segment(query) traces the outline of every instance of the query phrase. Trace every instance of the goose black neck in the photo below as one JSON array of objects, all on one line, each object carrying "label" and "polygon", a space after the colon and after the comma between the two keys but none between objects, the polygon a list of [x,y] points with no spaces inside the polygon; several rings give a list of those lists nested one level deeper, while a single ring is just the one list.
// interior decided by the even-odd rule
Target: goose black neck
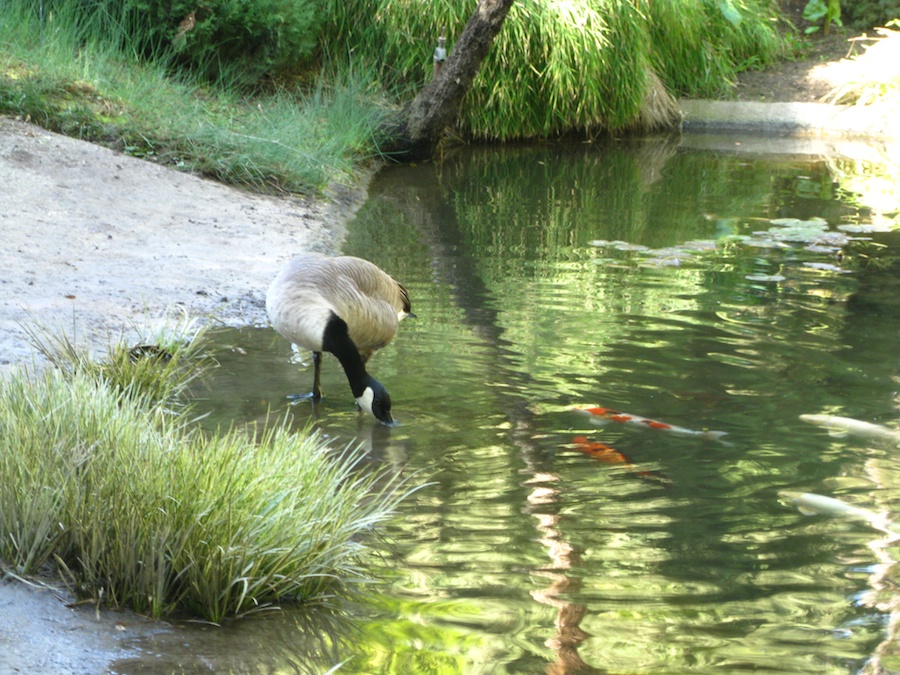
[{"label": "goose black neck", "polygon": [[341,364],[348,379],[353,394],[356,399],[363,394],[369,378],[364,364],[356,346],[350,337],[346,322],[337,315],[332,313],[324,329],[322,342],[323,350],[334,354]]}]

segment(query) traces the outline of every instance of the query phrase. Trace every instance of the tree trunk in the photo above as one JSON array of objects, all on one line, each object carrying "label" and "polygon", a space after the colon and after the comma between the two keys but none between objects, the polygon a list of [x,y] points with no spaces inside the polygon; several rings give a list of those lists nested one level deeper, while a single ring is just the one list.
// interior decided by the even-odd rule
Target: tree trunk
[{"label": "tree trunk", "polygon": [[463,99],[470,87],[494,39],[500,30],[514,0],[479,0],[478,5],[438,75],[410,102],[388,126],[388,141],[381,150],[399,161],[418,161],[432,157],[447,127],[455,122]]}]

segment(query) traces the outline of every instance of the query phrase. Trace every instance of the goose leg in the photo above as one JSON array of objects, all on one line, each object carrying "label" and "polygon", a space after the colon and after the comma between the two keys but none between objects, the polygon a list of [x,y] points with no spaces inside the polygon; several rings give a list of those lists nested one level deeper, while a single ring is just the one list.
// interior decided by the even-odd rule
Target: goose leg
[{"label": "goose leg", "polygon": [[322,396],[320,381],[320,372],[322,355],[321,352],[313,352],[314,372],[314,384],[311,398],[315,401],[321,400]]},{"label": "goose leg", "polygon": [[320,372],[322,355],[321,352],[313,352],[314,376],[313,391],[307,394],[292,394],[287,397],[292,400],[310,400],[314,402],[320,401],[322,397],[320,378]]}]

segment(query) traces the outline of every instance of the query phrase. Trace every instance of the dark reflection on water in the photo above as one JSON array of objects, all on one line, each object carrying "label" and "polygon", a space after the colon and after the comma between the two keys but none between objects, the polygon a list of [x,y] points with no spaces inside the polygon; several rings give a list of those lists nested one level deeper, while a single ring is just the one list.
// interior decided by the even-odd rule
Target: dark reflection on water
[{"label": "dark reflection on water", "polygon": [[[870,211],[840,191],[825,162],[680,149],[672,143],[647,141],[599,146],[506,148],[449,155],[441,164],[390,168],[375,179],[369,201],[350,225],[344,253],[371,258],[407,285],[418,318],[404,322],[397,340],[372,360],[370,369],[390,389],[399,426],[388,429],[358,415],[336,360],[326,360],[323,403],[289,405],[284,396],[310,389],[311,368],[288,364],[291,348],[268,328],[218,333],[219,363],[202,406],[213,412],[208,424],[261,420],[291,410],[299,429],[310,419],[336,442],[364,442],[375,460],[428,477],[435,484],[416,493],[383,531],[386,583],[366,606],[352,611],[355,637],[329,654],[293,616],[245,621],[198,641],[196,649],[219,672],[321,672],[342,661],[345,673],[846,672],[899,664],[892,641],[896,545],[864,525],[820,517],[807,519],[777,500],[779,489],[819,492],[877,510],[899,503],[896,449],[836,436],[800,422],[799,414],[823,412],[890,424],[898,419],[900,284],[894,259],[859,270],[853,243],[848,260],[793,244],[770,248],[737,244],[733,237],[773,227],[771,219],[823,219],[831,226],[870,221]],[[728,432],[721,441],[614,423],[598,427],[572,408],[593,403],[692,429]],[[615,241],[657,248],[715,239],[719,248],[683,258],[678,251],[653,264]],[[897,251],[896,234],[868,235]],[[186,653],[171,655],[172,663],[193,663]]]}]

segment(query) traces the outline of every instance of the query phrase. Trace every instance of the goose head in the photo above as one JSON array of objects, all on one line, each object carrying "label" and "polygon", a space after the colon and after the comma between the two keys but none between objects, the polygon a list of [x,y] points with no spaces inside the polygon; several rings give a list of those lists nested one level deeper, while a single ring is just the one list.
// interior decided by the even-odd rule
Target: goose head
[{"label": "goose head", "polygon": [[390,395],[382,384],[370,376],[367,376],[364,388],[360,396],[354,397],[360,409],[367,412],[386,425],[393,425],[393,419],[390,412],[391,406],[391,402]]}]

